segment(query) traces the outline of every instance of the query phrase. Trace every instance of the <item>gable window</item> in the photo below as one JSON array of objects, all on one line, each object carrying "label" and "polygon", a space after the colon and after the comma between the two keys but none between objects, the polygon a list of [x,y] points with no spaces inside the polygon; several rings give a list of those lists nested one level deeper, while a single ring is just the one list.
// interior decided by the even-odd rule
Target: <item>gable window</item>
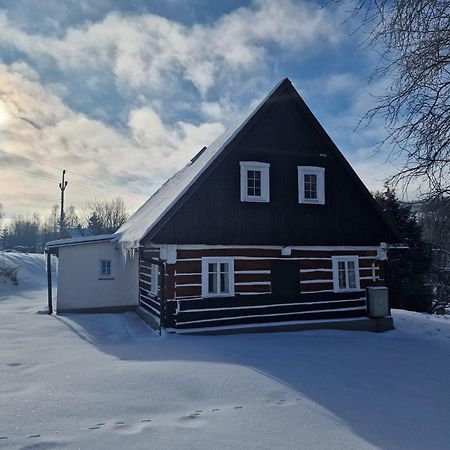
[{"label": "gable window", "polygon": [[159,280],[159,269],[158,265],[152,263],[151,268],[151,282],[150,293],[151,295],[156,297],[158,296]]},{"label": "gable window", "polygon": [[100,259],[99,262],[99,279],[109,279],[113,278],[113,273],[112,260],[110,259]]},{"label": "gable window", "polygon": [[314,204],[325,204],[325,181],[324,179],[325,169],[322,167],[304,166],[298,166],[298,181],[299,203]]},{"label": "gable window", "polygon": [[202,297],[234,296],[234,262],[232,258],[202,258]]},{"label": "gable window", "polygon": [[333,280],[334,291],[346,291],[359,290],[360,288],[359,269],[358,256],[332,256]]},{"label": "gable window", "polygon": [[270,164],[266,163],[250,161],[240,161],[241,197],[241,202],[270,202],[270,189],[269,176]]}]

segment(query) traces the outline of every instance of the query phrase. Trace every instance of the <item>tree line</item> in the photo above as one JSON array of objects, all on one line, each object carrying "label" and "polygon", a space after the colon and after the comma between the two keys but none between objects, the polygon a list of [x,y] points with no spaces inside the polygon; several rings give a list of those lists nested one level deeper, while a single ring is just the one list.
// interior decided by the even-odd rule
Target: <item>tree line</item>
[{"label": "tree line", "polygon": [[386,265],[386,283],[389,289],[389,295],[391,306],[397,308],[425,312],[431,312],[434,302],[450,303],[450,197],[436,197],[424,203],[405,203],[400,201],[392,188],[386,185],[384,191],[376,192],[374,196],[383,212],[390,220],[398,232],[403,248],[393,248],[389,250]]},{"label": "tree line", "polygon": [[63,237],[67,238],[72,237],[73,229],[78,229],[78,235],[86,235],[109,234],[113,233],[127,220],[128,216],[123,199],[118,197],[110,201],[101,201],[96,199],[88,201],[82,210],[78,213],[74,206],[70,206],[65,210],[62,233],[60,231],[60,213],[58,205],[53,205],[49,214],[43,218],[36,212],[27,217],[17,216],[2,227],[1,221],[3,214],[0,203],[0,249],[42,253],[44,249],[46,242]]}]

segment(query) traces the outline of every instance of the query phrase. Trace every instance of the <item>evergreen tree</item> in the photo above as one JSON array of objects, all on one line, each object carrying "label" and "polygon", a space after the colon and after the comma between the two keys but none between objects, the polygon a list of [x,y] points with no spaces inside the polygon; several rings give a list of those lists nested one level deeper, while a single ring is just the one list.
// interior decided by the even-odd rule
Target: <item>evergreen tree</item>
[{"label": "evergreen tree", "polygon": [[100,218],[96,212],[94,212],[88,219],[88,225],[87,229],[92,235],[96,235],[103,234],[105,233],[102,222]]},{"label": "evergreen tree", "polygon": [[431,309],[431,293],[427,281],[432,259],[430,246],[423,240],[421,228],[409,205],[400,202],[393,189],[386,185],[384,191],[375,193],[375,198],[382,209],[396,227],[408,249],[393,249],[389,250],[386,269],[387,285],[389,289],[391,307],[429,313]]}]

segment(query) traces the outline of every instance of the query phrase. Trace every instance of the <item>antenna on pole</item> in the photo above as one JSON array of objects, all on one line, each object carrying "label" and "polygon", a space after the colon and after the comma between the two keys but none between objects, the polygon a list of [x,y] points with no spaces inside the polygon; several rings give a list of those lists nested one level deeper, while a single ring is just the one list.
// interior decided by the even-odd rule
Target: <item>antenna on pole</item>
[{"label": "antenna on pole", "polygon": [[60,214],[60,224],[59,229],[60,233],[60,238],[62,238],[64,226],[65,217],[64,214],[64,192],[66,188],[68,183],[65,179],[65,170],[63,170],[62,175],[62,180],[60,184],[59,182],[59,187],[61,192],[61,196],[60,207],[61,205]]}]

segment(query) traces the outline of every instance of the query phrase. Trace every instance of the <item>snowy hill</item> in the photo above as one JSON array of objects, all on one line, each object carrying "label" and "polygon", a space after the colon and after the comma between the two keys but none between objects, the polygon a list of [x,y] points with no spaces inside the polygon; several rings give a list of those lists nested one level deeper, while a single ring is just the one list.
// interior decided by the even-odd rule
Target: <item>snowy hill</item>
[{"label": "snowy hill", "polygon": [[[18,286],[11,287],[11,283],[0,283],[0,292],[5,291],[19,292],[23,290],[41,288],[45,286],[47,282],[46,271],[46,264],[45,255],[41,254],[4,252],[0,252],[0,267],[17,267],[17,276]],[[52,270],[55,271],[55,259],[52,262]]]},{"label": "snowy hill", "polygon": [[329,330],[255,335],[205,336],[156,335],[132,313],[122,314],[51,316],[46,315],[45,267],[43,255],[10,255],[9,260],[18,263],[22,269],[21,284],[0,292],[0,447],[7,449],[27,448],[146,449],[369,449],[447,449],[450,436],[450,393],[447,388],[450,369],[450,322],[449,318],[399,311],[394,311],[396,330],[381,334]]}]

